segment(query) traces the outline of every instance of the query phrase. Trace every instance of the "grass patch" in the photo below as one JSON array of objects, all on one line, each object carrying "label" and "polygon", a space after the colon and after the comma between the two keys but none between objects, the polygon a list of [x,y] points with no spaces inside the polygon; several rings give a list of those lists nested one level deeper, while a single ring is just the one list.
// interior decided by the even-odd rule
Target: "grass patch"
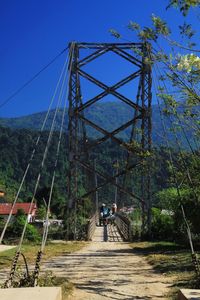
[{"label": "grass patch", "polygon": [[[87,244],[84,242],[73,242],[69,241],[71,242],[59,243],[49,243],[46,245],[42,260],[48,260],[49,258],[57,256],[71,253],[76,251],[79,250]],[[29,244],[24,244],[22,247],[22,252],[25,256],[27,260],[27,262],[31,264],[35,262],[36,257],[37,253],[40,248],[40,244],[31,243],[27,243]],[[16,249],[12,248],[14,249],[7,250],[3,252],[0,252],[0,269],[11,266],[11,263],[15,254]],[[21,256],[20,259],[19,263],[22,261]]]},{"label": "grass patch", "polygon": [[[46,245],[43,257],[43,261],[50,259],[51,257],[55,257],[61,255],[66,255],[74,252],[84,247],[88,243],[84,242],[74,242],[68,241],[70,242],[50,243]],[[66,300],[68,296],[72,293],[74,287],[72,283],[68,281],[66,277],[57,277],[50,271],[48,271],[41,275],[40,275],[38,283],[40,287],[47,287],[60,286],[62,289],[62,300]],[[28,264],[34,264],[38,250],[40,249],[40,245],[34,244],[28,243],[30,244],[24,244],[22,248],[22,252],[25,256]],[[10,249],[0,253],[0,269],[11,266],[12,261],[15,254],[16,249]],[[19,268],[16,273],[16,276],[20,276],[22,279],[22,270],[20,269],[20,265],[25,263],[20,256],[19,262]]]},{"label": "grass patch", "polygon": [[44,287],[61,287],[62,291],[62,300],[66,300],[68,297],[68,296],[72,294],[74,287],[73,283],[69,282],[65,277],[55,277],[51,271],[47,271],[44,275],[40,276],[39,281],[39,286]]},{"label": "grass patch", "polygon": [[172,288],[168,299],[177,299],[177,293],[178,289],[183,288],[200,288],[199,282],[196,277],[194,267],[192,262],[191,253],[185,246],[174,243],[168,242],[140,242],[136,243],[132,243],[131,246],[136,253],[146,256],[147,260],[153,267],[154,271],[161,273],[166,276],[171,277],[173,280]]}]

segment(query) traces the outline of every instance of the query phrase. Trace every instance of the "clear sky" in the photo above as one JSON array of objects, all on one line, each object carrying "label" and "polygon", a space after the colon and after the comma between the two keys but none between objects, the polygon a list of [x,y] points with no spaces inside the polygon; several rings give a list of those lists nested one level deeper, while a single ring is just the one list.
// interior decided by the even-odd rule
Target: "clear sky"
[{"label": "clear sky", "polygon": [[[0,35],[1,39],[0,50],[0,104],[25,82],[29,79],[61,51],[66,47],[69,41],[104,42],[114,42],[117,40],[112,37],[108,31],[110,28],[114,28],[124,35],[128,40],[136,41],[134,36],[126,28],[130,19],[144,25],[150,25],[150,17],[152,13],[158,15],[167,20],[172,27],[182,22],[183,18],[176,10],[165,10],[168,0],[103,0],[99,1],[91,0],[8,0],[5,1],[0,1]],[[6,105],[0,109],[0,117],[13,116],[19,116],[46,110],[48,107],[49,100],[53,93],[65,56],[63,55],[58,61],[47,70],[43,72],[41,76],[14,98]]]}]

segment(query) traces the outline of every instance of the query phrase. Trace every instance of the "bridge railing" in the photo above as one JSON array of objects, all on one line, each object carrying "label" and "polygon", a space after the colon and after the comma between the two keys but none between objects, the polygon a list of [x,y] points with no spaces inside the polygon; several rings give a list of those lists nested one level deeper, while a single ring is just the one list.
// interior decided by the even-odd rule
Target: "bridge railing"
[{"label": "bridge railing", "polygon": [[115,221],[118,229],[121,235],[125,241],[132,241],[132,230],[131,221],[125,216],[118,213],[116,213],[115,217],[116,215]]},{"label": "bridge railing", "polygon": [[98,224],[98,214],[97,212],[88,220],[87,229],[87,240],[90,241],[91,241],[94,234],[94,233],[96,226],[97,222]]}]

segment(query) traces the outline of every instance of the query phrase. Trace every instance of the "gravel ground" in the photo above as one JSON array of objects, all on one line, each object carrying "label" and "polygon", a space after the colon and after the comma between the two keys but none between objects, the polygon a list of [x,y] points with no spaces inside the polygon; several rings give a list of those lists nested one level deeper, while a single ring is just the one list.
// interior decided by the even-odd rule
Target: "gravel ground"
[{"label": "gravel ground", "polygon": [[64,256],[56,257],[44,263],[43,270],[51,270],[56,275],[66,277],[76,285],[73,294],[67,299],[72,300],[78,299],[82,300],[117,299],[140,299],[147,300],[170,299],[166,296],[168,293],[172,282],[162,274],[156,273],[148,263],[143,255],[135,254],[128,244],[122,241],[114,226],[109,225],[108,230],[108,241],[104,242],[105,232],[103,227],[97,227],[93,240],[84,248],[77,252]]}]

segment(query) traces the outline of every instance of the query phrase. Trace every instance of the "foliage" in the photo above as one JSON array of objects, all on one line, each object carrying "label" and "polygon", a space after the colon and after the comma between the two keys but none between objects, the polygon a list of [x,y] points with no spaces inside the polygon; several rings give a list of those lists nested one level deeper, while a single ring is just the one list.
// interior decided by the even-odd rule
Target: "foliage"
[{"label": "foliage", "polygon": [[[186,110],[188,105],[192,107],[199,104],[200,100],[199,91],[199,84],[200,74],[199,70],[200,66],[200,58],[198,54],[200,50],[194,48],[196,45],[194,40],[196,32],[193,28],[192,24],[188,24],[186,17],[189,10],[193,7],[197,9],[200,7],[200,0],[170,0],[167,9],[174,7],[179,8],[181,13],[185,16],[184,22],[175,29],[171,30],[166,21],[153,14],[151,17],[151,25],[147,27],[132,21],[130,21],[127,27],[135,34],[137,38],[143,42],[150,42],[152,50],[147,54],[145,54],[145,58],[151,60],[151,66],[155,69],[155,73],[159,72],[164,73],[159,76],[165,79],[161,81],[163,90],[159,97],[162,93],[171,97],[175,96],[176,107],[172,106],[172,103],[168,102],[164,113],[177,113],[176,109],[179,105],[180,101],[186,103]],[[181,37],[180,42],[174,37],[177,29]],[[115,37],[122,38],[121,34],[115,32]],[[140,50],[136,54],[140,57],[144,55]],[[173,85],[173,90],[169,92],[169,86]],[[198,119],[195,119],[196,124],[198,125]],[[191,111],[190,120],[193,118]]]},{"label": "foliage", "polygon": [[[178,193],[176,188],[175,187],[171,187],[163,190],[160,190],[155,196],[154,205],[155,205],[161,209],[165,209],[170,210],[173,212],[175,212],[180,205],[180,201],[178,197]],[[186,190],[184,192],[182,189],[181,194],[182,196]]]},{"label": "foliage", "polygon": [[45,219],[46,218],[47,210],[45,206],[40,206],[37,211],[37,218],[40,219]]},{"label": "foliage", "polygon": [[129,214],[128,218],[131,220],[132,224],[132,232],[134,240],[138,240],[140,239],[142,234],[141,230],[142,224],[142,213],[141,209],[137,208],[135,208],[132,213]]},{"label": "foliage", "polygon": [[194,190],[188,187],[183,189],[179,189],[180,197],[178,194],[176,188],[171,188],[160,191],[156,196],[157,200],[156,201],[158,207],[171,211],[173,213],[172,217],[174,224],[174,238],[184,241],[188,242],[187,231],[185,222],[183,216],[182,212],[181,205],[183,205],[188,223],[189,223],[192,234],[194,239],[195,238],[198,242],[200,239],[199,220],[200,202],[198,198],[196,198],[196,194]]},{"label": "foliage", "polygon": [[[25,130],[16,131],[4,128],[0,128],[0,135],[7,136],[4,146],[1,150],[2,156],[0,156],[0,165],[5,166],[0,178],[6,182],[5,188],[7,193],[7,187],[12,188],[12,195],[16,193],[18,181],[15,179],[21,177],[26,166],[26,158],[28,162],[28,159],[37,135],[37,132]],[[173,172],[169,160],[169,150],[162,146],[154,148],[150,158],[153,162],[152,179],[153,204],[160,208],[174,210],[179,209],[179,202],[174,184]],[[74,237],[74,216],[70,215],[66,218],[67,214],[66,210],[67,196],[66,187],[67,167],[67,146],[65,137],[62,142],[62,147],[59,160],[59,166],[54,189],[53,190],[51,208],[51,213],[56,217],[67,219],[71,227],[70,232],[68,229],[68,236]],[[187,191],[189,187],[187,179],[185,175],[185,167],[183,163],[183,155],[191,174],[192,180],[197,187],[199,186],[199,171],[200,161],[197,156],[185,151],[180,154],[179,150],[174,150],[172,147],[170,150],[174,159],[175,171],[180,184],[183,182],[181,193],[189,195]],[[110,173],[110,166],[116,166],[115,161],[113,164],[113,158],[118,158],[117,168],[124,168],[124,151],[116,146],[111,140],[94,150],[93,157],[98,159],[101,163],[98,171]],[[44,205],[44,199],[46,204],[48,203],[55,146],[53,144],[48,157],[48,163],[45,167],[39,188],[37,192],[36,197],[39,209]],[[21,200],[27,199],[28,194],[31,198],[31,193],[34,188],[35,179],[38,173],[38,166],[41,160],[41,156],[39,152],[43,150],[47,134],[46,131],[41,141],[38,151],[21,195]],[[78,212],[76,231],[77,238],[81,236],[83,232],[82,228],[86,228],[87,224],[87,218],[89,218],[93,208],[89,199],[84,202],[84,205],[77,206]],[[130,174],[127,180],[128,189],[132,189],[134,184],[134,192],[139,195],[141,194],[140,177],[141,176],[140,169],[135,169],[134,174]],[[104,189],[99,190],[99,199],[109,199],[107,204],[111,204],[114,197],[114,188],[110,185]],[[134,200],[119,193],[120,201],[126,205],[132,205]],[[84,187],[84,178],[78,178],[80,196],[85,193]],[[129,145],[136,150],[134,151],[141,158],[139,144],[136,142]],[[165,98],[173,107],[173,98],[167,96]],[[56,133],[52,144],[56,143],[57,133]],[[148,152],[141,155],[149,156]],[[193,222],[192,215],[189,222]],[[66,223],[65,230],[69,227]],[[157,124],[158,130],[162,131]],[[9,186],[10,182],[14,183]],[[44,208],[41,209],[44,213]]]},{"label": "foliage", "polygon": [[[152,61],[151,65],[154,70],[154,74],[160,72],[157,96],[162,122],[164,129],[164,137],[169,145],[169,138],[168,133],[169,127],[175,139],[176,152],[167,146],[166,177],[166,185],[164,189],[158,189],[158,185],[156,186],[157,192],[154,198],[154,203],[157,207],[167,209],[173,212],[175,216],[162,216],[158,209],[153,209],[153,220],[152,229],[159,236],[159,228],[166,229],[164,224],[169,222],[169,227],[176,225],[176,237],[183,238],[186,234],[186,229],[181,210],[181,204],[185,209],[187,220],[190,225],[193,235],[199,236],[200,232],[197,223],[197,216],[200,208],[199,205],[200,198],[199,179],[199,151],[195,152],[199,147],[199,109],[200,97],[199,92],[200,70],[200,62],[199,49],[194,49],[195,46],[194,39],[196,32],[193,28],[192,24],[188,24],[186,17],[191,7],[198,9],[200,6],[200,0],[170,0],[167,9],[174,7],[178,8],[185,18],[184,23],[179,25],[178,28],[181,38],[180,42],[173,38],[175,28],[172,32],[167,23],[159,17],[154,15],[151,16],[152,24],[148,27],[143,26],[133,21],[129,21],[128,28],[143,42],[151,42],[152,51],[145,55]],[[186,139],[189,146],[190,152],[186,153],[182,148],[181,135]],[[136,55],[140,58],[145,54],[135,51]],[[154,170],[156,176],[160,170]],[[159,238],[165,235],[161,232]],[[166,44],[163,48],[161,42]],[[191,143],[190,137],[195,141]],[[119,33],[116,37],[121,38]],[[157,168],[156,162],[153,167]]]},{"label": "foliage", "polygon": [[200,1],[198,0],[170,0],[169,2],[169,6],[168,4],[167,9],[171,7],[179,8],[181,13],[182,13],[184,17],[185,16],[187,15],[190,8],[192,7],[196,7],[200,5]]},{"label": "foliage", "polygon": [[[12,128],[12,131],[7,128],[0,127],[0,143],[2,138],[2,143],[7,150],[13,154],[12,157],[16,156],[13,152],[17,153],[16,162],[18,168],[19,163],[21,169],[21,164],[25,165],[25,162],[29,160],[28,153],[21,158],[20,151],[31,151],[31,147],[36,139],[37,133],[35,130],[39,129],[40,125],[35,115],[30,115],[22,122],[23,118],[4,119],[0,119],[0,124],[4,124],[4,126]],[[90,120],[106,129],[106,130],[111,131],[132,118],[132,109],[128,106],[121,103],[117,103],[109,101],[103,104],[99,103],[87,111],[87,116]],[[14,161],[9,159],[10,154],[1,149],[0,152],[0,163],[2,166],[3,175],[2,182],[2,186],[8,185],[7,189],[15,184],[10,182],[15,173],[11,173],[13,170]],[[187,118],[191,117],[195,118],[194,113],[188,106],[184,108],[184,103],[181,108],[179,103],[174,97],[170,96],[173,102],[169,102],[166,96],[166,93],[161,86],[158,94],[161,100],[167,104],[160,109],[169,109],[173,103],[176,103],[173,112],[179,108],[178,112],[182,114],[187,111]],[[161,141],[157,133],[162,131],[162,123],[160,117],[159,107],[156,105],[152,105],[153,127],[152,134],[152,138],[154,145],[160,145]],[[127,143],[131,132],[131,127],[125,130],[124,132],[119,134],[118,137],[123,138]],[[65,175],[67,170],[63,168],[67,163],[66,161],[67,155],[65,150],[65,157],[59,160],[59,169],[61,168]],[[98,132],[87,128],[88,136],[94,138],[98,138]],[[51,170],[50,168],[51,162],[54,156],[53,153],[54,148],[50,146],[49,151],[50,153],[49,158],[49,166],[47,171]],[[62,140],[63,146],[61,151],[63,152],[67,147],[65,143],[66,138]],[[45,141],[46,132],[39,147],[42,148]],[[61,183],[60,172],[58,171],[57,176],[60,184]],[[173,134],[169,133],[169,140],[174,140]],[[57,134],[54,135],[52,143],[56,143]],[[172,126],[167,118],[166,121],[168,127]],[[21,180],[21,172],[15,180]],[[182,137],[181,140],[184,144],[184,147],[188,147]],[[189,132],[189,136],[191,136],[194,127]],[[20,126],[23,130],[14,130]],[[8,174],[8,178],[4,180],[6,173]],[[44,116],[44,113],[41,113],[41,120]],[[1,184],[1,170],[0,172],[0,186]],[[17,142],[18,136],[20,139],[20,143]],[[182,121],[183,125],[186,119],[186,117]],[[26,130],[31,126],[32,130]],[[47,129],[51,128],[49,123]],[[26,133],[29,137],[29,140],[25,135]],[[9,165],[11,165],[11,169],[9,171]],[[10,183],[6,184],[8,179],[8,181]],[[32,125],[33,122],[36,125]],[[6,135],[6,141],[4,138]],[[67,128],[65,128],[66,132]]]},{"label": "foliage", "polygon": [[[6,193],[6,201],[12,202],[17,192],[20,183],[27,166],[36,141],[38,137],[38,132],[24,129],[22,130],[13,130],[0,127],[0,142],[2,146],[0,150],[0,183],[3,189]],[[32,197],[32,191],[34,190],[35,182],[39,172],[45,145],[48,137],[48,132],[44,132],[40,139],[38,146],[35,152],[34,158],[31,163],[27,176],[19,196],[19,201],[28,202]],[[46,160],[47,162],[41,171],[41,177],[38,189],[38,194],[42,189],[46,189],[45,199],[47,200],[48,196],[49,187],[51,183],[53,166],[54,166],[56,149],[58,138],[58,134],[56,131],[53,135],[52,140]],[[66,137],[63,135],[61,151],[58,162],[58,169],[56,175],[55,186],[59,191],[58,197],[61,199],[66,192],[66,186],[65,179],[67,175],[67,156],[65,152],[66,146]],[[39,197],[39,206],[44,204],[43,198]],[[56,208],[56,200],[53,196],[53,202]],[[54,195],[56,192],[56,188],[54,190]]]},{"label": "foliage", "polygon": [[200,57],[192,53],[188,54],[180,56],[179,60],[177,64],[177,70],[180,71],[186,71],[188,73],[200,71]]},{"label": "foliage", "polygon": [[174,221],[172,216],[166,214],[162,214],[162,212],[160,209],[156,208],[152,208],[152,225],[151,229],[153,238],[159,240],[173,240],[174,236],[173,237],[174,227]]},{"label": "foliage", "polygon": [[[14,238],[18,238],[21,236],[24,226],[26,222],[26,218],[27,218],[23,211],[24,210],[19,209],[16,216],[15,215],[15,220],[10,224],[7,232],[7,236]],[[40,236],[37,229],[32,225],[31,224],[27,224],[27,226],[25,234],[25,238],[30,241],[36,242],[40,240]]]},{"label": "foliage", "polygon": [[39,277],[38,285],[42,287],[60,286],[61,286],[62,290],[62,299],[64,300],[68,298],[69,294],[71,294],[74,287],[72,283],[68,281],[65,277],[58,277],[53,274],[54,273],[50,271],[46,271],[43,275]]},{"label": "foliage", "polygon": [[92,204],[89,198],[85,198],[84,203],[79,203],[76,208],[75,210],[70,209],[72,210],[67,209],[65,215],[65,222],[64,226],[65,230],[65,236],[66,238],[71,240],[75,239],[82,240],[87,239],[87,233],[88,219],[92,216],[93,208]]}]

